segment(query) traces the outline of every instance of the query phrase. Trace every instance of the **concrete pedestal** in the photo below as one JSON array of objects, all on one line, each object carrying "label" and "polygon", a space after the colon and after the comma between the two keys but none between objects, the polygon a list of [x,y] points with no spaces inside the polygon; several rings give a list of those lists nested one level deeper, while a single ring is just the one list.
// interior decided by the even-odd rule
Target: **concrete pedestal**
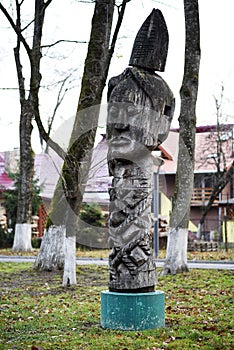
[{"label": "concrete pedestal", "polygon": [[165,326],[165,309],[164,292],[160,291],[145,293],[120,293],[105,291],[101,291],[101,323],[102,327],[111,329],[132,330],[140,330],[160,328]]}]

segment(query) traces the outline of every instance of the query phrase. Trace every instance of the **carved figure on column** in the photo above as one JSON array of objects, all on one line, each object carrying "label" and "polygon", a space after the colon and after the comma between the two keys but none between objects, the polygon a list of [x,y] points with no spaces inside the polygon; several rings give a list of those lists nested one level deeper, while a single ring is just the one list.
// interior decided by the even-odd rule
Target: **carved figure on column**
[{"label": "carved figure on column", "polygon": [[110,196],[110,218],[109,225],[111,252],[109,258],[110,272],[109,291],[126,292],[152,292],[157,281],[156,271],[152,251],[152,237],[150,232],[152,224],[151,213],[153,182],[152,184],[153,169],[153,158],[150,152],[156,149],[159,144],[165,140],[168,134],[174,110],[174,96],[166,83],[155,71],[163,71],[166,62],[168,43],[168,34],[166,24],[161,12],[154,9],[140,29],[135,40],[129,64],[131,66],[118,76],[110,79],[108,89],[108,113],[107,124],[108,160],[109,172],[113,179],[112,186],[109,192]]}]

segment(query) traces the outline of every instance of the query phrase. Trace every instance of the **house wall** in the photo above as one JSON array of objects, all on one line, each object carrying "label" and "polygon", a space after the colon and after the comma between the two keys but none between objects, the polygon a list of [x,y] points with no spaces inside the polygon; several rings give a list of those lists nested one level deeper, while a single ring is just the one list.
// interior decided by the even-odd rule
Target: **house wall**
[{"label": "house wall", "polygon": [[[203,230],[208,232],[213,231],[218,231],[220,226],[219,219],[219,210],[218,206],[213,206],[208,213],[203,226]],[[160,183],[160,189],[169,199],[173,196],[175,176],[176,175],[172,174],[166,175],[160,174],[159,185]],[[202,215],[203,209],[201,206],[191,206],[190,215],[190,219],[192,223],[196,226],[198,226],[200,219]],[[225,200],[229,198],[230,198],[231,192],[231,186],[233,186],[229,183],[224,189],[222,193],[222,198]],[[221,219],[222,221],[222,216]]]},{"label": "house wall", "polygon": [[166,195],[161,192],[159,194],[159,213],[162,217],[166,219],[167,223],[169,223],[171,208],[171,202]]},{"label": "house wall", "polygon": [[[203,227],[203,231],[217,231],[219,227],[219,210],[217,206],[211,208],[206,217]],[[198,226],[203,211],[202,207],[191,207],[190,216],[192,222],[194,222],[194,224]]]},{"label": "house wall", "polygon": [[[227,232],[227,242],[230,243],[234,243],[234,221],[227,221],[226,226]],[[225,242],[226,241],[225,234],[225,225],[222,226],[223,242]]]},{"label": "house wall", "polygon": [[223,190],[221,194],[221,200],[227,200],[231,198],[231,183],[228,183]]},{"label": "house wall", "polygon": [[[168,198],[164,193],[160,192],[159,195],[159,213],[161,217],[165,218],[168,224],[169,224],[171,209],[171,202]],[[193,232],[197,232],[197,226],[195,226],[194,221],[193,223],[190,219],[189,223],[189,227],[188,229]]]},{"label": "house wall", "polygon": [[163,174],[160,174],[159,177],[159,186],[160,192],[164,193],[170,200],[173,195],[174,189],[175,178],[175,174],[171,174],[167,175]]}]

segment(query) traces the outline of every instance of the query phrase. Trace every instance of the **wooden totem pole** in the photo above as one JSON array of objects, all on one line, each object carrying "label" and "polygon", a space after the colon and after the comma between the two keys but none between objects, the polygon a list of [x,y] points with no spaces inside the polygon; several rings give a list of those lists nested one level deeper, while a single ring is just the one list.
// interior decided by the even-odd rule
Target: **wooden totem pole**
[{"label": "wooden totem pole", "polygon": [[152,224],[151,213],[153,186],[153,158],[150,152],[156,149],[159,144],[165,140],[168,134],[174,110],[174,100],[172,92],[166,83],[155,71],[164,71],[166,61],[168,45],[168,34],[166,24],[161,12],[154,9],[140,29],[135,40],[129,64],[131,66],[118,76],[110,79],[108,89],[108,109],[107,128],[108,158],[109,174],[114,177],[110,191],[110,218],[109,227],[111,252],[109,258],[110,271],[109,292],[141,294],[154,292],[154,288],[157,281],[156,269],[153,256],[151,231]]}]

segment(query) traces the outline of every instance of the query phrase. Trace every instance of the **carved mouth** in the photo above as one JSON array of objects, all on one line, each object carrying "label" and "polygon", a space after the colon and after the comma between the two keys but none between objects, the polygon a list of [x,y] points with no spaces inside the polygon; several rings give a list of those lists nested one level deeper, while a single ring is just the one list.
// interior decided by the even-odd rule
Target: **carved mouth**
[{"label": "carved mouth", "polygon": [[130,144],[132,140],[130,138],[126,137],[115,137],[113,138],[112,138],[110,143],[112,147],[113,146],[119,146],[117,145],[121,146],[126,144]]}]

